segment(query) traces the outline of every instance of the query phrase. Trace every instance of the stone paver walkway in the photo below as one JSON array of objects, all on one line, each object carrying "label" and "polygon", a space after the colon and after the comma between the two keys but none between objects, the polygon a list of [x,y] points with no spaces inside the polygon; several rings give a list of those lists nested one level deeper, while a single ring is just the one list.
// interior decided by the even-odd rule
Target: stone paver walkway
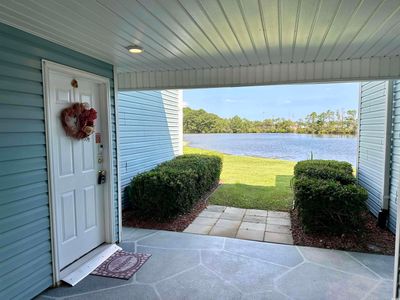
[{"label": "stone paver walkway", "polygon": [[150,258],[136,274],[129,280],[116,279],[90,275],[73,287],[65,286],[47,290],[37,299],[110,300],[142,299],[151,300],[215,300],[226,300],[233,299],[254,300],[258,299],[329,300],[385,300],[391,299],[394,260],[392,256],[388,256],[313,248],[202,235],[129,228],[123,228],[123,241],[120,245],[124,250],[152,254]]},{"label": "stone paver walkway", "polygon": [[191,233],[235,238],[260,241],[272,242],[286,244],[293,244],[293,240],[291,232],[291,226],[290,215],[286,212],[270,211],[250,209],[244,209],[232,207],[209,205],[185,230],[186,233]]}]

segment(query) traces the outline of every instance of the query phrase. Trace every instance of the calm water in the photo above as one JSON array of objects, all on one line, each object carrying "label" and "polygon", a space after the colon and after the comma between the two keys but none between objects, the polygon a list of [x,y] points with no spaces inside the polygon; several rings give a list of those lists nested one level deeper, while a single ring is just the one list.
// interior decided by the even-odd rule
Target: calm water
[{"label": "calm water", "polygon": [[332,159],[336,160],[347,161],[355,165],[356,163],[357,138],[352,136],[316,135],[294,134],[185,134],[184,139],[192,147],[218,151],[229,154],[283,159],[287,160],[298,161],[310,158],[311,151],[315,159]]}]

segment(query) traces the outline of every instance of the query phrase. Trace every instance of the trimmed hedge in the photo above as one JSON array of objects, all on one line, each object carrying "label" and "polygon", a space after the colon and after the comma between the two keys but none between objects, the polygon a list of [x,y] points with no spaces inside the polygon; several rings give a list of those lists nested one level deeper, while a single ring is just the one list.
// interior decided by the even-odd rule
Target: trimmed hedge
[{"label": "trimmed hedge", "polygon": [[321,232],[335,234],[339,234],[358,231],[362,228],[362,215],[366,210],[366,201],[368,197],[367,191],[356,183],[356,179],[352,173],[352,165],[346,162],[328,161],[319,160],[313,161],[300,161],[295,167],[295,175],[293,185],[295,200],[295,207],[297,207],[302,224],[305,230],[309,232]]},{"label": "trimmed hedge", "polygon": [[311,232],[326,232],[336,234],[341,234],[347,232],[353,232],[361,229],[362,221],[362,213],[366,211],[366,206],[365,202],[368,196],[366,190],[355,184],[349,184],[345,185],[333,180],[328,180],[306,177],[294,180],[294,189],[296,200],[296,206],[299,210],[300,217],[305,230]]},{"label": "trimmed hedge", "polygon": [[161,164],[152,170],[135,176],[128,187],[126,193],[133,208],[141,217],[161,220],[167,220],[175,217],[180,214],[190,211],[196,202],[209,191],[214,185],[218,183],[222,167],[222,161],[220,157],[216,156],[190,154],[192,155],[182,155],[170,161]]},{"label": "trimmed hedge", "polygon": [[347,162],[343,161],[329,160],[303,160],[305,161],[300,161],[296,164],[295,169],[296,173],[296,169],[300,169],[306,167],[322,167],[329,168],[341,171],[350,175],[354,174],[353,173],[353,168],[351,164]]},{"label": "trimmed hedge", "polygon": [[355,184],[356,180],[353,174],[353,169],[351,164],[347,162],[334,161],[330,160],[305,160],[297,163],[294,168],[294,172],[295,178],[298,178],[304,176],[315,178],[339,181],[340,183],[345,184]]}]

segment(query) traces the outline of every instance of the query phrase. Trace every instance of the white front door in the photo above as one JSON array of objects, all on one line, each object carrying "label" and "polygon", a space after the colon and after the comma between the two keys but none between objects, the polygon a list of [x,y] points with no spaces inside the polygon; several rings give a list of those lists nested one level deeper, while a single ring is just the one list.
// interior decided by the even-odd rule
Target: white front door
[{"label": "white front door", "polygon": [[[49,88],[49,112],[48,121],[53,130],[49,137],[52,165],[53,199],[55,215],[56,232],[59,266],[60,270],[81,257],[105,241],[104,202],[104,185],[97,183],[98,171],[103,169],[102,161],[103,145],[97,141],[94,133],[86,140],[77,140],[67,136],[61,125],[60,114],[62,110],[75,102],[87,103],[97,111],[97,119],[95,123],[95,131],[100,134],[102,118],[99,96],[101,92],[99,83],[84,78],[80,79],[68,74],[56,71],[50,71],[48,80]],[[74,78],[78,80],[78,87],[73,89],[71,82]]]}]

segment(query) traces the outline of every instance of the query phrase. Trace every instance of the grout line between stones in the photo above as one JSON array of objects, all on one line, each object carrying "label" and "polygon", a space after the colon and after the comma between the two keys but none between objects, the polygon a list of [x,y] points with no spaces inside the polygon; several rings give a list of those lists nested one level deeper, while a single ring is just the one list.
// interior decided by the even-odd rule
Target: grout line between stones
[{"label": "grout line between stones", "polygon": [[223,250],[219,247],[211,248],[185,248],[181,247],[177,248],[171,248],[163,247],[143,245],[138,245],[138,247],[149,248],[153,249],[170,250],[184,250],[188,251],[205,250]]},{"label": "grout line between stones", "polygon": [[[35,300],[47,299],[56,300],[62,300],[64,299],[63,297],[65,296],[58,296],[60,297],[55,296],[51,296],[40,294],[36,296],[32,299]],[[51,289],[55,289],[53,288],[49,288],[45,290],[41,293],[45,293],[47,290]]]},{"label": "grout line between stones", "polygon": [[[309,264],[314,264],[314,265],[322,267],[339,272],[349,275],[362,277],[368,279],[375,281],[379,281],[381,280],[380,276],[379,278],[372,278],[368,276],[360,274],[350,272],[350,271],[341,270],[331,266],[329,266],[322,264],[311,261],[308,261]],[[373,275],[375,275],[374,273]]]},{"label": "grout line between stones", "polygon": [[381,279],[386,279],[384,278],[374,271],[359,260],[355,257],[354,257],[349,253],[346,251],[342,251],[353,260],[361,265],[377,276],[377,277]]},{"label": "grout line between stones", "polygon": [[160,300],[162,300],[162,297],[158,290],[156,285],[154,283],[152,284],[151,285],[155,292],[157,296]]},{"label": "grout line between stones", "polygon": [[[65,299],[67,299],[78,296],[82,296],[92,294],[99,292],[102,292],[115,289],[122,287],[133,285],[138,283],[129,282],[131,283],[122,284],[117,286],[115,286],[106,288],[102,288],[94,290],[81,293],[79,293],[71,295],[65,296],[61,296]],[[149,286],[146,284],[139,284],[141,285],[145,285]]]},{"label": "grout line between stones", "polygon": [[228,284],[238,291],[241,295],[242,297],[243,293],[242,290],[234,284],[228,280],[225,279],[220,275],[216,272],[205,265],[203,264],[201,264],[203,267],[213,274],[218,278],[224,282]]},{"label": "grout line between stones", "polygon": [[146,238],[150,237],[159,233],[161,231],[157,230],[156,232],[153,232],[146,235],[142,237],[139,237],[141,238],[135,240],[134,242],[136,243]]},{"label": "grout line between stones", "polygon": [[360,299],[363,300],[368,299],[366,298],[372,294],[374,290],[376,290],[378,286],[379,286],[382,281],[377,281],[376,283],[371,290],[367,292],[365,296]]},{"label": "grout line between stones", "polygon": [[281,267],[287,268],[291,268],[291,267],[284,265],[279,264],[274,262],[269,261],[258,258],[253,257],[237,253],[231,251],[224,249],[226,250],[221,250],[226,252],[228,252],[227,253],[241,257],[242,257],[262,262],[267,263]]},{"label": "grout line between stones", "polygon": [[196,265],[181,271],[172,275],[157,281],[152,283],[152,284],[156,286],[156,285],[165,281],[171,279],[180,275],[184,273],[192,270],[203,265],[200,263],[196,264]]},{"label": "grout line between stones", "polygon": [[306,263],[304,261],[302,262],[297,265],[292,267],[288,267],[288,270],[287,270],[275,278],[274,277],[273,283],[274,281],[274,286],[277,287],[276,285],[276,281],[277,281],[290,272],[294,270],[304,264]]}]

